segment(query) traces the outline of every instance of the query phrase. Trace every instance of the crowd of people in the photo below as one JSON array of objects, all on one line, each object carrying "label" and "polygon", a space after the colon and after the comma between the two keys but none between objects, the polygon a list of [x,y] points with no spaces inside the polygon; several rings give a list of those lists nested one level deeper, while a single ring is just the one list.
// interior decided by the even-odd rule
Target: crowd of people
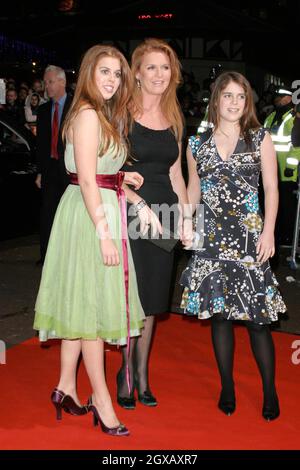
[{"label": "crowd of people", "polygon": [[[6,104],[0,105],[1,109],[5,109],[10,114],[20,123],[30,126],[34,129],[35,125],[38,106],[49,100],[43,78],[35,78],[30,85],[27,81],[18,81],[11,77],[5,79],[6,87]],[[177,94],[183,115],[187,118],[192,117],[203,119],[211,93],[210,85],[216,79],[215,67],[213,67],[208,76],[201,85],[199,83],[192,72],[182,71],[182,79],[177,89]],[[252,87],[253,96],[257,114],[259,121],[263,123],[267,116],[275,109],[274,102],[277,86],[271,82],[259,97],[254,87]],[[76,83],[74,80],[66,85],[68,94],[73,96]],[[223,69],[219,64],[218,73]]]},{"label": "crowd of people", "polygon": [[[37,115],[39,106],[48,101],[50,97],[48,96],[44,80],[40,78],[35,78],[30,85],[27,81],[19,82],[13,78],[5,78],[6,98],[6,102],[0,105],[0,109],[4,110],[14,121],[18,125],[22,126],[24,125],[30,129],[36,135],[36,129]],[[69,93],[72,94],[72,87],[69,85]]]},{"label": "crowd of people", "polygon": [[[223,68],[219,63],[210,70],[207,78],[203,80],[202,87],[199,83],[192,72],[189,73],[185,71],[182,74],[182,84],[178,90],[178,96],[182,111],[186,118],[196,118],[203,119],[212,91],[212,85],[215,81],[218,75],[222,72]],[[251,86],[256,112],[259,122],[264,123],[265,120],[275,109],[276,92],[279,87],[273,83],[269,83],[264,90],[260,94],[253,85]]]},{"label": "crowd of people", "polygon": [[[182,80],[179,61],[173,49],[161,39],[149,39],[140,43],[133,52],[130,69],[125,57],[115,47],[103,45],[92,46],[83,57],[74,96],[68,96],[64,71],[60,67],[48,66],[44,75],[45,91],[38,80],[24,101],[31,107],[30,119],[37,117],[37,151],[39,166],[36,182],[43,192],[44,227],[41,231],[43,271],[35,309],[34,325],[42,342],[56,337],[62,339],[60,378],[51,396],[58,420],[64,411],[77,416],[92,412],[94,425],[99,424],[103,432],[115,436],[126,436],[130,432],[118,419],[106,384],[104,368],[104,342],[121,345],[122,361],[117,376],[117,402],[123,408],[133,410],[137,400],[145,406],[158,406],[158,399],[150,386],[149,358],[156,316],[169,310],[169,298],[174,256],[174,245],[166,249],[160,241],[167,232],[180,240],[182,247],[192,251],[192,256],[179,281],[183,287],[181,314],[211,320],[212,340],[221,382],[219,409],[228,416],[236,410],[235,385],[233,377],[233,320],[243,321],[247,327],[252,348],[262,380],[263,398],[262,416],[270,422],[280,415],[279,399],[276,391],[274,345],[269,327],[286,309],[269,262],[275,251],[274,233],[278,202],[277,158],[271,135],[257,120],[252,88],[247,79],[238,72],[222,72],[215,77],[209,100],[207,120],[211,125],[201,134],[189,137],[186,155],[188,166],[188,183],[186,187],[181,170],[184,135],[184,120],[177,93]],[[93,392],[85,405],[81,404],[77,395],[76,370],[81,352]],[[188,84],[186,78],[179,97],[182,103],[187,97],[197,102],[200,98],[200,90],[196,83]],[[264,211],[259,207],[258,186],[261,176],[264,190]],[[198,234],[202,241],[201,250],[194,244]],[[17,93],[10,88],[7,93],[17,98]]]}]

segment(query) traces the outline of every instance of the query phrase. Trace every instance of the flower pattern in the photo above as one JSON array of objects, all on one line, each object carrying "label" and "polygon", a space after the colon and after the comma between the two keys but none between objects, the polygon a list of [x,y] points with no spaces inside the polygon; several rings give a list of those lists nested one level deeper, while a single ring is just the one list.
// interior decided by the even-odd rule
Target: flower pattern
[{"label": "flower pattern", "polygon": [[269,323],[278,319],[278,313],[287,310],[278,289],[278,283],[267,262],[262,264],[257,262],[256,246],[263,227],[263,217],[259,206],[258,187],[261,168],[260,153],[260,146],[266,132],[265,128],[250,131],[250,143],[246,143],[245,138],[240,138],[234,152],[228,160],[223,161],[218,153],[211,130],[199,136],[193,136],[188,140],[192,153],[196,161],[201,187],[201,202],[204,207],[203,215],[204,221],[203,229],[204,239],[201,251],[195,251],[181,277],[181,283],[184,287],[181,306],[184,313],[197,316],[199,318],[208,318],[218,312],[227,319],[250,320],[260,324]]},{"label": "flower pattern", "polygon": [[259,205],[258,194],[257,192],[250,191],[245,198],[245,204],[248,211],[252,213],[257,213],[259,209]]}]

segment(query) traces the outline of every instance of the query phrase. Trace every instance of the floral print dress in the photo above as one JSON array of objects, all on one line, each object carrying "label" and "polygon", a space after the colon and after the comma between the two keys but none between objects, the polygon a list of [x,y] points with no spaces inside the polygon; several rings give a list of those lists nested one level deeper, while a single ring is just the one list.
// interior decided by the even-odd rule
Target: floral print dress
[{"label": "floral print dress", "polygon": [[180,282],[184,287],[181,306],[185,314],[194,315],[201,319],[208,318],[217,313],[221,313],[222,317],[226,319],[249,320],[259,324],[266,324],[278,320],[278,312],[284,312],[286,308],[278,288],[278,283],[270,268],[269,262],[260,263],[256,261],[256,246],[263,227],[262,213],[259,207],[258,190],[261,163],[260,146],[266,132],[264,128],[250,131],[250,143],[246,143],[245,138],[240,138],[231,157],[224,162],[218,153],[213,134],[210,130],[200,136],[193,136],[188,140],[192,153],[196,161],[201,188],[201,209],[198,217],[202,217],[201,234],[203,242],[201,248],[194,251],[187,267],[182,274]]}]

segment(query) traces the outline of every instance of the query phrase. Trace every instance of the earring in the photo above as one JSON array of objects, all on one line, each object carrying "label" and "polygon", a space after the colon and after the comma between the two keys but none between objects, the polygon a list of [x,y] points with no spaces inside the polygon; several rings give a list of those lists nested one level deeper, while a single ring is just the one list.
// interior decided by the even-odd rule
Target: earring
[{"label": "earring", "polygon": [[141,83],[139,79],[136,79],[136,84],[139,89],[141,88]]}]

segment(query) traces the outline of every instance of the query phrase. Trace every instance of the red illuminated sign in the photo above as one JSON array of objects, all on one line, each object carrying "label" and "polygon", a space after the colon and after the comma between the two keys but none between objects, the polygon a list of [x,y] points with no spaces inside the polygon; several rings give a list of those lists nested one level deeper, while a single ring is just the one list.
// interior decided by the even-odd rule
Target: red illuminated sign
[{"label": "red illuminated sign", "polygon": [[138,15],[138,19],[141,20],[158,19],[171,19],[175,16],[171,13],[165,13],[163,14],[142,14]]}]

